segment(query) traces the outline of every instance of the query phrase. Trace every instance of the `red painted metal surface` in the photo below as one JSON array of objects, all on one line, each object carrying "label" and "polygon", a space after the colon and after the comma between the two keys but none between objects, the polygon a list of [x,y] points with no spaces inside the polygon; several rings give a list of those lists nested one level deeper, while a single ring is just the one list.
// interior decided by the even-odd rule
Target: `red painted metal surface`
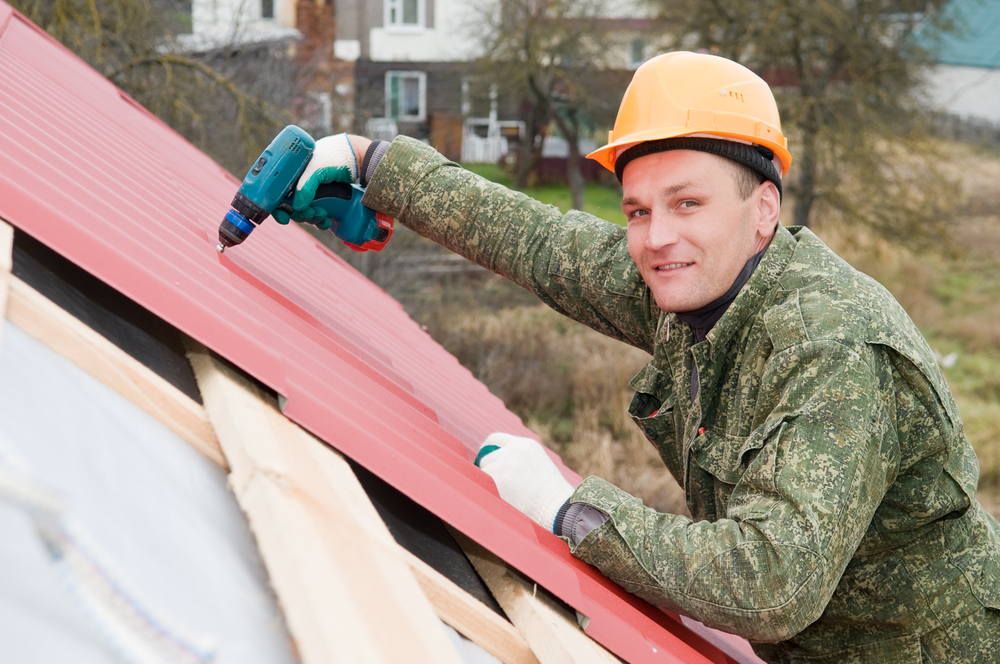
[{"label": "red painted metal surface", "polygon": [[[754,661],[741,642],[707,629],[694,630],[621,590],[591,567],[573,558],[564,543],[535,525],[500,499],[491,480],[470,463],[480,442],[493,430],[532,436],[522,423],[406,315],[400,305],[301,230],[265,222],[247,243],[220,256],[215,249],[217,227],[239,182],[0,0],[0,217],[36,238],[221,355],[287,398],[286,415],[411,497],[591,619],[587,633],[628,662],[713,662]],[[559,462],[569,479],[580,480]]]}]

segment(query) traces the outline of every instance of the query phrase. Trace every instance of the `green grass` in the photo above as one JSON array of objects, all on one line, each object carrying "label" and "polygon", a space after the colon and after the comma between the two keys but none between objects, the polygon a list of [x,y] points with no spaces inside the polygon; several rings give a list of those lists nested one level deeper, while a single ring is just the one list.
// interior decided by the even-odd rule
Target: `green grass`
[{"label": "green grass", "polygon": [[[621,210],[621,193],[617,189],[589,183],[585,188],[584,199],[584,211],[613,223],[624,225],[625,220]],[[568,185],[549,185],[526,188],[522,192],[538,201],[556,207],[565,213],[571,209],[571,194]],[[480,164],[463,164],[464,168],[491,181],[510,187],[512,182],[509,175],[496,164]]]}]

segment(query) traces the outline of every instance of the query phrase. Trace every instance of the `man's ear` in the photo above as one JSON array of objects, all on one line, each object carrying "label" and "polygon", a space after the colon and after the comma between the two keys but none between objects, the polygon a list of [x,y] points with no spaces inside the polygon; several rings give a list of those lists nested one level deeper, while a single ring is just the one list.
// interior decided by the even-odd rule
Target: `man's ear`
[{"label": "man's ear", "polygon": [[769,239],[774,233],[780,214],[780,196],[777,188],[773,182],[766,180],[758,189],[755,196],[756,210],[756,217],[755,221],[757,233],[763,238]]}]

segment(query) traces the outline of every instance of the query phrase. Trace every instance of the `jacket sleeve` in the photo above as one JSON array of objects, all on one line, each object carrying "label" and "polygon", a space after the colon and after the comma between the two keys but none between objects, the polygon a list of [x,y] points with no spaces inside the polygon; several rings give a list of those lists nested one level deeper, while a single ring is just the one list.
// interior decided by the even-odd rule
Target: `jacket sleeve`
[{"label": "jacket sleeve", "polygon": [[533,292],[552,308],[605,334],[652,353],[653,338],[660,313],[629,254],[623,228],[577,210],[565,215],[524,195],[488,181],[450,162],[430,147],[408,137],[397,137],[378,165],[363,199],[365,205],[396,218],[400,223]]},{"label": "jacket sleeve", "polygon": [[[729,481],[734,483],[724,519],[696,523],[685,517],[658,513],[600,478],[586,478],[570,499],[605,511],[611,518],[571,549],[576,556],[598,567],[610,579],[642,598],[756,642],[786,641],[821,616],[897,470],[898,447],[887,406],[892,388],[884,396],[871,364],[876,352],[865,348],[866,357],[836,340],[804,342],[773,355],[765,366],[760,393],[777,395],[763,424],[740,444]],[[695,464],[698,444],[705,442],[706,434],[700,434],[688,455]]]}]

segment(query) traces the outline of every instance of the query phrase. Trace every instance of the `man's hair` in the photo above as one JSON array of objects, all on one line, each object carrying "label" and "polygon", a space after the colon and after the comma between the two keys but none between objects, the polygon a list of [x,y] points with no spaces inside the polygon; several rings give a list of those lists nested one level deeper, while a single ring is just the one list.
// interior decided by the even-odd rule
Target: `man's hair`
[{"label": "man's hair", "polygon": [[[706,152],[725,159],[735,166],[743,166],[775,184],[780,198],[782,194],[782,182],[780,172],[774,161],[774,152],[764,146],[720,138],[692,135],[642,142],[625,149],[617,158],[615,164],[616,175],[621,183],[625,167],[631,160],[659,152],[677,149],[692,150]],[[738,174],[737,178],[740,194],[745,201],[753,193],[763,180],[757,177],[751,178]]]},{"label": "man's hair", "polygon": [[745,201],[750,198],[760,185],[767,180],[762,174],[747,166],[729,159],[723,158],[727,169],[732,175],[734,179],[740,199]]}]

